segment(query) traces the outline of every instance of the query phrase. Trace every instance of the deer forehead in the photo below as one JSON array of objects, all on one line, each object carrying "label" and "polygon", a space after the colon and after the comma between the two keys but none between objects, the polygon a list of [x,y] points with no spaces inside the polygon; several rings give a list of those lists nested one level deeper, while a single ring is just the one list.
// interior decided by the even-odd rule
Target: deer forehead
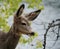
[{"label": "deer forehead", "polygon": [[19,19],[19,21],[28,23],[29,22],[27,18],[23,16],[20,16]]}]

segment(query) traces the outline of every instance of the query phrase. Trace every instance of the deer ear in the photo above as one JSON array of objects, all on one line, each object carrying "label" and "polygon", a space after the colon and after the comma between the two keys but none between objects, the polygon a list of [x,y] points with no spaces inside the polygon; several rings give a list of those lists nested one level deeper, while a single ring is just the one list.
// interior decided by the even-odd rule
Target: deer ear
[{"label": "deer ear", "polygon": [[35,20],[41,11],[42,10],[38,10],[33,12],[32,12],[27,16],[28,20],[33,21],[31,20]]},{"label": "deer ear", "polygon": [[26,5],[22,4],[17,11],[16,15],[19,16],[23,13],[23,8],[24,10],[25,6]]}]

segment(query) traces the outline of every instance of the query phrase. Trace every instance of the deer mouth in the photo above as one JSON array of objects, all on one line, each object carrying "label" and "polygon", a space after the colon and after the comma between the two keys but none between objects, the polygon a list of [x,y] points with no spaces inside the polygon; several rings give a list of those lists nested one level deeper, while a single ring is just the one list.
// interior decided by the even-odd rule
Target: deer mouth
[{"label": "deer mouth", "polygon": [[27,35],[32,36],[36,35],[35,34],[33,31],[32,33],[28,33]]}]

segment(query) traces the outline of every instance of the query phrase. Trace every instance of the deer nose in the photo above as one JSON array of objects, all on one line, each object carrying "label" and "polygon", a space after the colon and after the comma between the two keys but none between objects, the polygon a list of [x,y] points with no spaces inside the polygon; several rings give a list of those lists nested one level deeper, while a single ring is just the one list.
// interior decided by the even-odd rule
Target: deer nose
[{"label": "deer nose", "polygon": [[32,31],[30,35],[32,35],[32,36],[36,34],[33,32]]}]

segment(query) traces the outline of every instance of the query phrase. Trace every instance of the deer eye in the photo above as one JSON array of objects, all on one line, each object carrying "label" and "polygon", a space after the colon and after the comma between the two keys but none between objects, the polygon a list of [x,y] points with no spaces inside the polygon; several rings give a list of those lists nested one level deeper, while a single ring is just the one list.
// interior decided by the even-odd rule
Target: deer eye
[{"label": "deer eye", "polygon": [[26,23],[22,23],[22,25],[26,25]]}]

